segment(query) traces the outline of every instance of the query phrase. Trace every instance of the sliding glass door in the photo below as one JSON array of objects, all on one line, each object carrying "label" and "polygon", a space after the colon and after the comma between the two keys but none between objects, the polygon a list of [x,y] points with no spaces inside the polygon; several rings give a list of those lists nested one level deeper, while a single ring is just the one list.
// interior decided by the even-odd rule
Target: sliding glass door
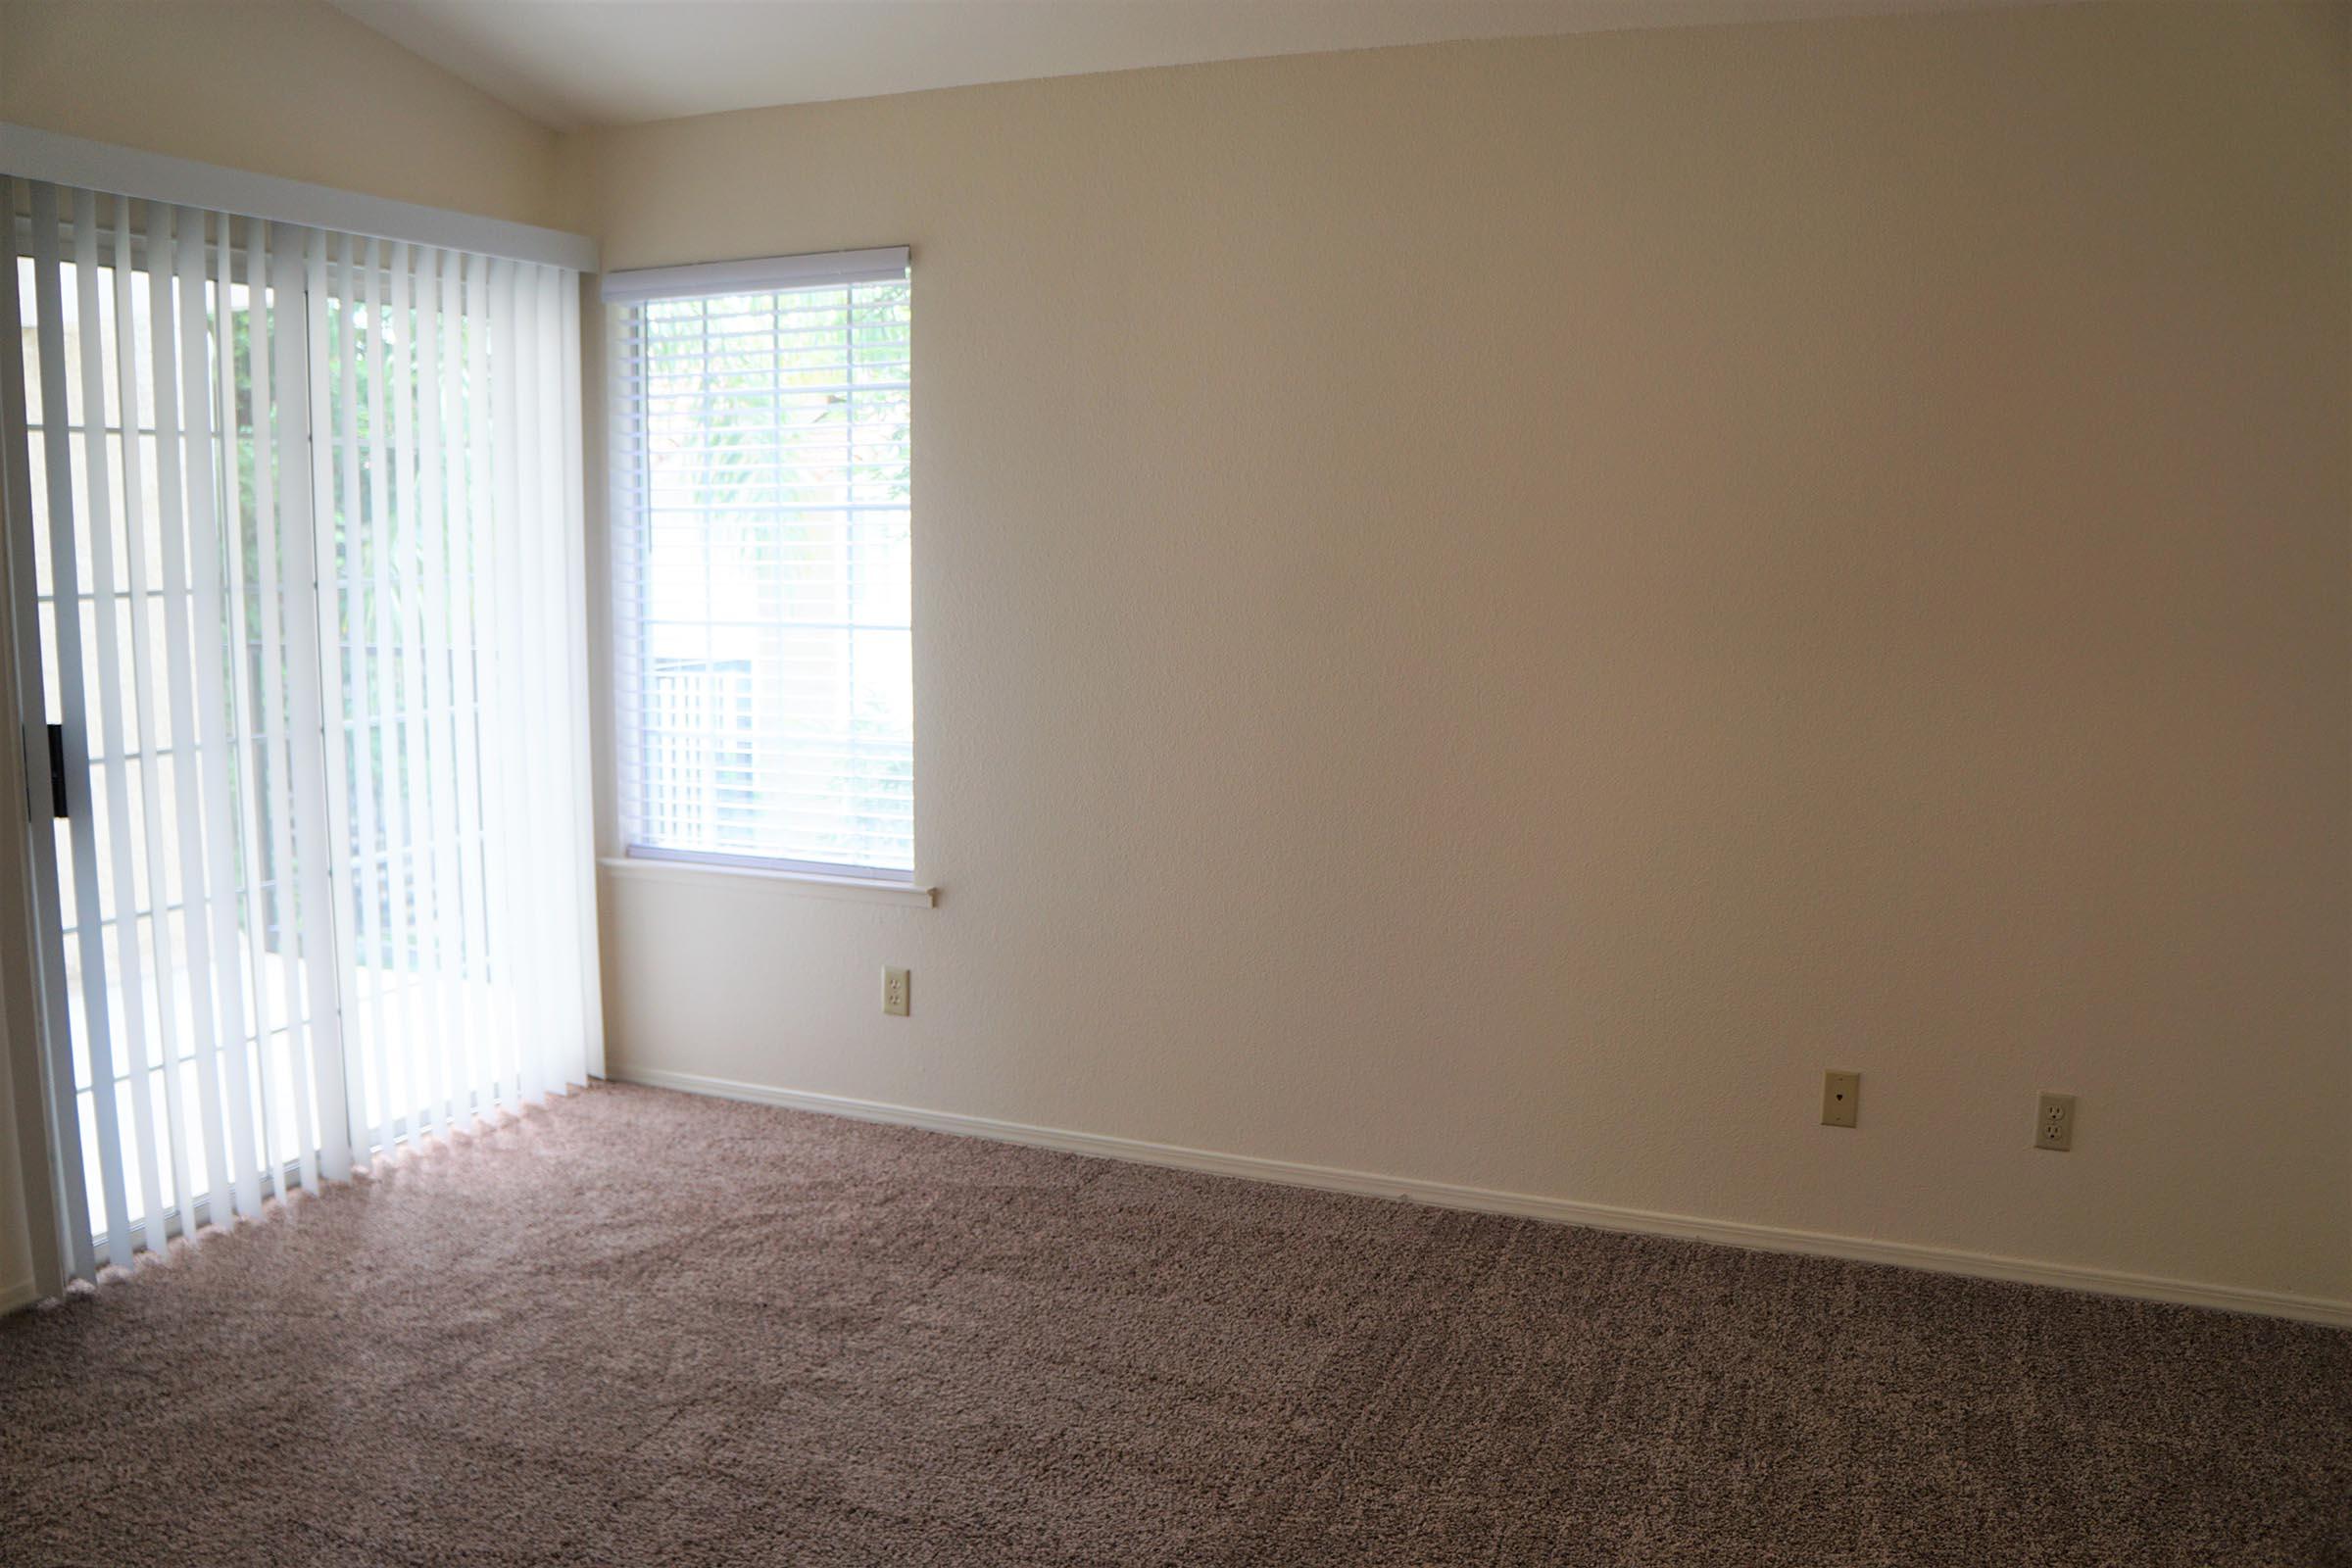
[{"label": "sliding glass door", "polygon": [[584,596],[578,495],[576,275],[558,269],[0,179],[0,425],[20,717],[31,757],[32,849],[50,1127],[70,1268],[80,1275],[394,1151],[579,1082],[599,1052],[586,774]]}]

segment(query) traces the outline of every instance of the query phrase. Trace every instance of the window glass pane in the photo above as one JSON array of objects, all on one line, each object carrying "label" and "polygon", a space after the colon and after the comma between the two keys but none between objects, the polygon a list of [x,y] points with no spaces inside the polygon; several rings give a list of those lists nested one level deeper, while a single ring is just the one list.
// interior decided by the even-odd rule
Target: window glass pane
[{"label": "window glass pane", "polygon": [[912,710],[910,637],[909,301],[906,278],[647,303],[619,315],[613,408],[618,665],[626,826],[633,850],[804,863],[904,875],[912,869]]}]

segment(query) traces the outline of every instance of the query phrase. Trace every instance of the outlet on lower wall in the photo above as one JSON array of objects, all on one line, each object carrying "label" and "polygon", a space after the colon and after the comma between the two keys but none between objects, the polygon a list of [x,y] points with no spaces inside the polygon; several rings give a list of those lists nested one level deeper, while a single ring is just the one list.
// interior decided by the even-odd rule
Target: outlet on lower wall
[{"label": "outlet on lower wall", "polygon": [[883,973],[882,1009],[887,1016],[910,1016],[910,973],[906,968],[885,967]]},{"label": "outlet on lower wall", "polygon": [[2039,1096],[2036,1129],[2035,1148],[2059,1152],[2070,1151],[2075,1117],[2075,1097],[2068,1095],[2044,1093]]}]

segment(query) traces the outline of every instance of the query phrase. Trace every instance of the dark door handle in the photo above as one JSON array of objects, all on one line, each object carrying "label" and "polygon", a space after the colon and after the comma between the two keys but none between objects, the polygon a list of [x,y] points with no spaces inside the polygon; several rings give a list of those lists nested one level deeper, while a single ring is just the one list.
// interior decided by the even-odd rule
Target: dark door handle
[{"label": "dark door handle", "polygon": [[56,819],[67,819],[70,815],[67,792],[67,770],[65,733],[62,724],[48,724],[47,729],[47,744],[53,814]]}]

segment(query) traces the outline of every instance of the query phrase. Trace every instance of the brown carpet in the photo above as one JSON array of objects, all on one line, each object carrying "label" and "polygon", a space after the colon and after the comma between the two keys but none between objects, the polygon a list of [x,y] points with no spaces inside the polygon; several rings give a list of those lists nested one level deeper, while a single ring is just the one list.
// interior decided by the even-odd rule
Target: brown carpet
[{"label": "brown carpet", "polygon": [[2352,1335],[2317,1327],[1320,1195],[638,1089],[603,1088],[191,1247],[62,1304],[0,1321],[0,1562],[12,1564],[2352,1564]]}]

